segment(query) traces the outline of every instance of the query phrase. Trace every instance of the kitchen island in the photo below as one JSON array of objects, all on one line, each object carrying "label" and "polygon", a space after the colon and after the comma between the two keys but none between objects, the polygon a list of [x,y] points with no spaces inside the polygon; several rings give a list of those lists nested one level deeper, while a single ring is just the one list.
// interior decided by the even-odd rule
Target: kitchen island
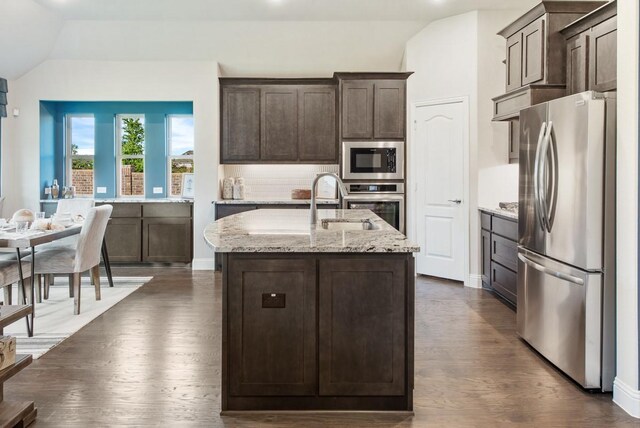
[{"label": "kitchen island", "polygon": [[310,227],[308,210],[269,209],[246,212],[226,217],[209,225],[203,233],[208,244],[223,256],[222,412],[257,410],[359,410],[412,411],[414,316],[414,253],[420,249],[370,210],[318,210],[318,224]]}]

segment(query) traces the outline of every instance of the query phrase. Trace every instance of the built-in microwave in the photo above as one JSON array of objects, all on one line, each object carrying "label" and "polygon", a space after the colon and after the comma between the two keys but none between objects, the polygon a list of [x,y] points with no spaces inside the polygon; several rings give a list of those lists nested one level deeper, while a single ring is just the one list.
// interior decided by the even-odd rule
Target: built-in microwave
[{"label": "built-in microwave", "polygon": [[364,142],[360,141],[344,141],[342,144],[342,178],[346,180],[400,180],[404,179],[404,142],[400,141],[368,141]]}]

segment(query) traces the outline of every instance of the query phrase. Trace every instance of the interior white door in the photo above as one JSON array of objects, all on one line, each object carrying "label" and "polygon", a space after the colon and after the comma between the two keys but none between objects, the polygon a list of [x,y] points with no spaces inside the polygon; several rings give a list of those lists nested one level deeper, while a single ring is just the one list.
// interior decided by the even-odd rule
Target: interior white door
[{"label": "interior white door", "polygon": [[460,101],[416,107],[413,147],[414,159],[413,175],[415,182],[416,232],[421,251],[416,259],[416,273],[457,280],[464,280],[465,251],[464,246],[466,229],[464,211],[467,205],[464,199],[464,153],[465,131],[467,127],[466,106]]}]

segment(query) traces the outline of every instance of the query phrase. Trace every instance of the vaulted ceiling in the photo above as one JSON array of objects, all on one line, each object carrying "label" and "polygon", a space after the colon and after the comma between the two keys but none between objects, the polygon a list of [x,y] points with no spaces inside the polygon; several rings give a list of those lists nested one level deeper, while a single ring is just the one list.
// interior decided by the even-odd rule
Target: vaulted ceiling
[{"label": "vaulted ceiling", "polygon": [[537,0],[0,0],[0,15],[3,25],[0,40],[0,76],[12,79],[20,76],[46,59],[99,60],[211,60],[219,62],[227,75],[299,76],[328,74],[332,71],[399,70],[406,41],[431,21],[476,9],[528,9]]}]

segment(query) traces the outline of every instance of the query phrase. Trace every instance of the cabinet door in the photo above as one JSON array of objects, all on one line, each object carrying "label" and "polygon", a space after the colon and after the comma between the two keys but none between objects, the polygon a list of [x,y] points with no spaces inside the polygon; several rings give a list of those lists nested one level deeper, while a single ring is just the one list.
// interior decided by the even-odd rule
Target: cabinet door
[{"label": "cabinet door", "polygon": [[589,69],[588,65],[589,61],[588,48],[589,38],[588,34],[584,33],[570,39],[567,43],[567,91],[567,95],[583,92],[587,90],[589,86]]},{"label": "cabinet door", "polygon": [[319,260],[319,395],[338,396],[382,396],[403,395],[405,387],[405,352],[406,340],[404,327],[406,314],[405,307],[406,292],[405,287],[406,268],[404,260],[384,258],[377,259],[372,257],[367,259],[345,258]]},{"label": "cabinet door", "polygon": [[222,87],[221,159],[223,163],[229,163],[247,161],[257,161],[260,157],[260,89],[245,87]]},{"label": "cabinet door", "polygon": [[336,109],[335,88],[331,86],[302,86],[299,91],[298,133],[299,131],[298,152],[299,160],[305,162],[338,162],[338,158],[336,130]]},{"label": "cabinet door", "polygon": [[545,21],[542,17],[530,24],[522,30],[522,86],[539,81],[544,78],[544,62],[545,40],[544,31]]},{"label": "cabinet door", "polygon": [[490,287],[491,283],[490,281],[491,275],[491,236],[490,232],[485,230],[481,230],[481,270],[482,282],[485,287]]},{"label": "cabinet door", "polygon": [[406,118],[405,111],[405,92],[406,82],[403,80],[382,80],[374,82],[374,138],[381,139],[403,139],[405,136],[405,122]]},{"label": "cabinet door", "polygon": [[260,259],[244,260],[240,258],[230,258],[227,280],[228,300],[227,316],[228,322],[228,360],[230,394],[236,396],[282,395],[286,396],[315,395],[317,387],[316,345],[316,262],[314,258]]},{"label": "cabinet door", "polygon": [[617,25],[616,17],[613,17],[592,28],[590,37],[589,52],[589,89],[597,91],[609,91],[617,88]]},{"label": "cabinet door", "polygon": [[105,238],[110,262],[141,262],[141,250],[142,220],[139,218],[111,218],[107,226]]},{"label": "cabinet door", "polygon": [[506,69],[507,73],[506,78],[506,91],[508,92],[520,88],[522,85],[522,33],[519,32],[507,38],[506,55]]},{"label": "cabinet door", "polygon": [[345,81],[342,85],[342,138],[367,139],[373,138],[373,118],[374,96],[374,85],[373,81]]},{"label": "cabinet door", "polygon": [[145,218],[143,221],[143,231],[142,235],[143,245],[143,261],[148,262],[191,262],[191,256],[192,243],[191,234],[191,218]]},{"label": "cabinet door", "polygon": [[491,273],[492,271],[491,284],[492,288],[503,297],[510,302],[515,305],[517,304],[517,274],[495,262],[491,264]]},{"label": "cabinet door", "polygon": [[260,161],[295,161],[298,157],[298,102],[297,87],[289,85],[275,85],[261,88],[261,106],[262,124],[260,154]]}]

